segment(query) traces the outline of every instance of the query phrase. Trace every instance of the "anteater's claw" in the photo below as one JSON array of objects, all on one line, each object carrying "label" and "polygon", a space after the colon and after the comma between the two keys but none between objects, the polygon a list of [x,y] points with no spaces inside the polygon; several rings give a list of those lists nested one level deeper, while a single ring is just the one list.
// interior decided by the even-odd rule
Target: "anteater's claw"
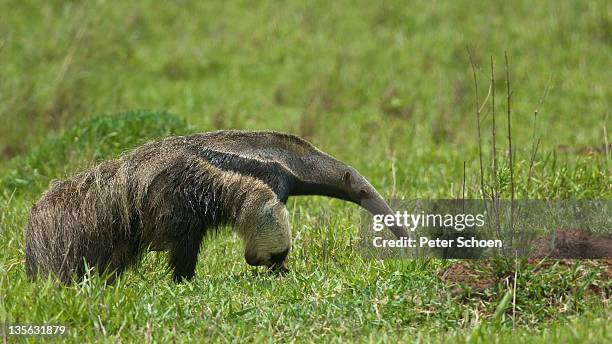
[{"label": "anteater's claw", "polygon": [[270,271],[277,274],[282,275],[289,273],[290,271],[285,264],[275,265],[277,264],[270,266]]}]

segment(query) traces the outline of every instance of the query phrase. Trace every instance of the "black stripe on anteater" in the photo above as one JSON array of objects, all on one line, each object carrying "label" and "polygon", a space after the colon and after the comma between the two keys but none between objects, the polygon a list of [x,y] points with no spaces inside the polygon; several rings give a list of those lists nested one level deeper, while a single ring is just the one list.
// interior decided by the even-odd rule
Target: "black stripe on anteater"
[{"label": "black stripe on anteater", "polygon": [[198,156],[204,159],[212,165],[222,170],[235,172],[247,176],[259,179],[271,188],[281,202],[286,203],[297,178],[288,171],[278,162],[264,161],[239,156],[234,154],[216,151],[208,148],[189,147]]},{"label": "black stripe on anteater", "polygon": [[346,191],[335,185],[329,185],[321,183],[301,181],[297,179],[293,186],[292,190],[290,190],[290,196],[309,195],[314,195],[327,196],[336,198],[352,202],[357,202],[349,196]]}]

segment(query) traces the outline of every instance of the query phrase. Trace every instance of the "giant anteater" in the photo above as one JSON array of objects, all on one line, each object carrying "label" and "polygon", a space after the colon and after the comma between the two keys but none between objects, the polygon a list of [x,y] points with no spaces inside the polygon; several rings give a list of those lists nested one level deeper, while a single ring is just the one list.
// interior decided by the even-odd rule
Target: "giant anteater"
[{"label": "giant anteater", "polygon": [[[333,158],[302,139],[292,135],[276,132],[217,131],[209,133],[172,137],[148,143],[114,160],[106,161],[67,180],[55,181],[31,210],[26,229],[26,262],[28,275],[33,279],[39,274],[56,277],[63,283],[82,278],[88,267],[113,279],[130,265],[136,263],[146,250],[169,250],[169,265],[176,281],[193,277],[201,241],[208,230],[224,224],[232,225],[244,242],[246,263],[254,266],[263,265],[279,271],[287,270],[285,262],[291,245],[291,233],[285,204],[289,196],[304,195],[325,195],[357,203],[373,214],[385,214],[393,212],[372,185],[353,168]],[[406,236],[404,228],[391,228],[396,236]]]}]

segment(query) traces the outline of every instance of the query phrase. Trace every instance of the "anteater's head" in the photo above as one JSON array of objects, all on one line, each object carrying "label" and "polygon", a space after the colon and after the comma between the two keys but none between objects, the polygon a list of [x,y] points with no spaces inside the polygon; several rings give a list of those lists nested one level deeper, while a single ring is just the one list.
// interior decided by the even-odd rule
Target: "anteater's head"
[{"label": "anteater's head", "polygon": [[362,201],[380,197],[376,189],[360,174],[352,167],[349,167],[343,174],[341,183],[347,200],[361,205]]}]

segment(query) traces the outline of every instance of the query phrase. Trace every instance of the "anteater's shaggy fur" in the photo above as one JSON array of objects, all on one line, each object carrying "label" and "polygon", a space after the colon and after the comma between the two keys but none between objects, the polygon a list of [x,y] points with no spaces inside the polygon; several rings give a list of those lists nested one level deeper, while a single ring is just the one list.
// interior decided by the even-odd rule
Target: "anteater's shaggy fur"
[{"label": "anteater's shaggy fur", "polygon": [[[118,159],[104,162],[67,180],[55,181],[31,210],[26,229],[26,262],[28,275],[34,279],[39,274],[56,277],[63,283],[82,278],[88,267],[99,273],[107,273],[113,278],[139,259],[146,250],[169,250],[169,263],[176,281],[193,277],[202,238],[211,229],[224,224],[233,225],[245,243],[245,258],[249,264],[282,269],[292,241],[285,203],[290,195],[321,194],[360,203],[372,212],[390,212],[389,208],[367,181],[353,169],[318,150],[308,143],[294,136],[272,132],[219,131],[211,133],[169,138],[144,145]],[[373,202],[370,206],[364,205],[366,199]]]}]

